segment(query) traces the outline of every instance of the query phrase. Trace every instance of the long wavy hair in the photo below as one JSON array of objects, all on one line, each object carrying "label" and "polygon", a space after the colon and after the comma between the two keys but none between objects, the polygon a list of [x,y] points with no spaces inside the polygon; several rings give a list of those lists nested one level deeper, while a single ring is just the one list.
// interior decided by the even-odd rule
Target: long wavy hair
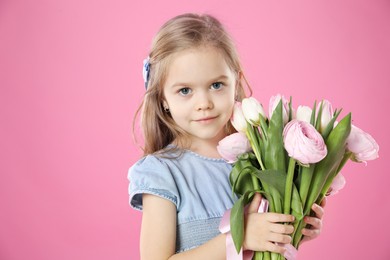
[{"label": "long wavy hair", "polygon": [[[172,54],[189,49],[204,46],[216,48],[222,53],[229,68],[233,71],[236,76],[236,100],[241,101],[245,96],[245,92],[243,86],[245,82],[251,94],[251,90],[242,72],[242,69],[236,48],[232,39],[219,21],[214,17],[210,15],[201,15],[189,13],[174,17],[165,23],[160,29],[153,40],[151,50],[149,54],[150,72],[146,93],[144,95],[143,100],[134,117],[133,126],[133,131],[135,128],[135,123],[138,115],[140,115],[141,121],[141,127],[144,141],[143,150],[145,155],[161,152],[169,144],[175,140],[180,142],[180,147],[185,147],[190,144],[183,143],[186,138],[187,133],[176,124],[169,113],[165,112],[163,108],[163,101],[164,99],[163,88],[172,58]],[[226,134],[230,134],[236,132],[229,121],[226,127]]]}]

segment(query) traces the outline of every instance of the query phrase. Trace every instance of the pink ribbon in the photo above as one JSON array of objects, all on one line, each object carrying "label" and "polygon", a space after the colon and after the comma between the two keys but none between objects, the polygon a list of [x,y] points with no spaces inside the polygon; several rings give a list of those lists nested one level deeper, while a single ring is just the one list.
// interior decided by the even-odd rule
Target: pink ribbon
[{"label": "pink ribbon", "polygon": [[[222,219],[220,223],[219,229],[221,233],[227,234],[226,239],[226,260],[251,260],[254,254],[254,252],[250,250],[245,250],[243,253],[242,247],[239,253],[236,251],[230,230],[230,218],[231,208],[224,213],[224,214]],[[290,244],[279,244],[287,249],[284,256],[287,260],[297,260],[297,250]],[[259,206],[258,212],[261,213],[267,212],[269,202],[265,199],[263,197]]]}]

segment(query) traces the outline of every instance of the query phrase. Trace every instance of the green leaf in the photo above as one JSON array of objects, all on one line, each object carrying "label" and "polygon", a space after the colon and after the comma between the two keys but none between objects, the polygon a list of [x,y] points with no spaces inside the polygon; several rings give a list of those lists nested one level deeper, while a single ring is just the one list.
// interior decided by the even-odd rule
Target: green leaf
[{"label": "green leaf", "polygon": [[252,180],[252,176],[246,172],[241,169],[235,168],[233,168],[231,175],[231,177],[234,170],[234,177],[232,177],[232,182],[231,187],[232,185],[232,191],[238,195],[243,195],[246,191],[250,190],[254,190],[254,186]]},{"label": "green leaf", "polygon": [[310,187],[311,181],[313,177],[313,173],[316,166],[316,164],[310,164],[310,167],[301,167],[300,176],[300,184],[298,185],[299,189],[299,192],[303,207],[305,206],[308,194]]},{"label": "green leaf", "polygon": [[291,121],[293,116],[292,113],[293,112],[292,105],[292,98],[290,95],[290,100],[288,106],[289,104],[289,110],[288,121]]},{"label": "green leaf", "polygon": [[326,139],[327,139],[328,136],[333,129],[334,124],[342,110],[341,108],[338,112],[337,109],[334,114],[334,115],[330,121],[322,134],[323,138]]},{"label": "green leaf", "polygon": [[242,246],[243,241],[244,237],[244,209],[245,205],[247,205],[249,201],[249,196],[254,192],[250,191],[247,191],[244,195],[239,198],[234,204],[231,210],[230,221],[231,233],[235,247],[237,251],[237,253],[239,253]]},{"label": "green leaf", "polygon": [[285,173],[278,170],[260,170],[253,167],[247,167],[246,170],[247,170],[252,174],[256,175],[256,176],[262,183],[266,183],[267,185],[271,186],[277,190],[282,197],[284,197],[285,189],[286,174]]},{"label": "green leaf", "polygon": [[316,109],[317,105],[315,104],[317,103],[315,100],[313,107],[311,116],[310,123],[314,126],[315,126],[316,114]]},{"label": "green leaf", "polygon": [[260,126],[264,140],[267,140],[268,138],[267,134],[268,124],[266,118],[265,118],[261,115],[259,115],[260,119]]},{"label": "green leaf", "polygon": [[350,113],[342,119],[339,123],[330,133],[328,137],[325,142],[327,147],[328,152],[326,157],[316,165],[314,171],[310,189],[307,201],[305,205],[304,212],[305,216],[309,212],[312,205],[317,199],[325,183],[329,176],[333,171],[337,171],[338,166],[339,166],[345,152],[345,148],[346,140],[349,135],[351,128],[351,115]]},{"label": "green leaf", "polygon": [[272,117],[269,122],[269,126],[267,132],[268,141],[265,144],[265,152],[264,156],[265,160],[264,162],[266,169],[279,170],[286,173],[286,162],[284,146],[283,141],[283,131],[284,127],[283,120],[282,99],[273,112]]},{"label": "green leaf", "polygon": [[[253,167],[249,167],[245,169],[245,170],[257,176],[262,184],[268,184],[263,186],[268,188],[268,190],[265,189],[265,195],[267,199],[270,203],[270,211],[274,212],[283,213],[283,200],[285,192],[285,187],[287,174],[278,170],[260,170]],[[291,205],[291,212],[298,220],[303,218],[303,209],[301,200],[299,194],[298,190],[293,183],[293,189]]]},{"label": "green leaf", "polygon": [[316,122],[315,127],[318,132],[320,132],[321,125],[321,121],[323,108],[323,101],[321,101],[318,113]]},{"label": "green leaf", "polygon": [[303,214],[303,205],[297,188],[293,183],[293,189],[291,205],[291,213],[298,221],[302,219],[304,215]]},{"label": "green leaf", "polygon": [[246,191],[250,190],[254,190],[253,182],[252,182],[250,174],[243,172],[243,168],[244,169],[249,166],[254,166],[258,165],[257,162],[255,155],[251,152],[247,153],[245,153],[239,156],[239,157],[236,163],[235,163],[229,176],[230,183],[232,188],[232,191],[237,194],[240,195],[244,194]]}]

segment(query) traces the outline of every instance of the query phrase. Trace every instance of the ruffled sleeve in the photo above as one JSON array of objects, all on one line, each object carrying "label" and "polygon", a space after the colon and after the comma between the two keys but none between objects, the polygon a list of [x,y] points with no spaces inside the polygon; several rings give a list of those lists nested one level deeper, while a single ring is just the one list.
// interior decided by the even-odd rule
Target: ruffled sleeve
[{"label": "ruffled sleeve", "polygon": [[168,200],[175,204],[177,209],[180,202],[179,194],[176,183],[168,166],[160,159],[155,156],[149,155],[140,160],[129,169],[128,176],[130,183],[129,188],[130,202],[130,206],[138,210],[142,210],[142,194],[152,194]]}]

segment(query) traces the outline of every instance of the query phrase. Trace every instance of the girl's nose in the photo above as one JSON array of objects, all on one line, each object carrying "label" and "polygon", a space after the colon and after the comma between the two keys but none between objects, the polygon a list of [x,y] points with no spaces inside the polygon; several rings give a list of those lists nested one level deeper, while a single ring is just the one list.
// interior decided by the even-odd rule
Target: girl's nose
[{"label": "girl's nose", "polygon": [[199,93],[197,100],[196,106],[196,110],[203,110],[212,109],[213,107],[213,103],[211,98],[208,93]]}]

